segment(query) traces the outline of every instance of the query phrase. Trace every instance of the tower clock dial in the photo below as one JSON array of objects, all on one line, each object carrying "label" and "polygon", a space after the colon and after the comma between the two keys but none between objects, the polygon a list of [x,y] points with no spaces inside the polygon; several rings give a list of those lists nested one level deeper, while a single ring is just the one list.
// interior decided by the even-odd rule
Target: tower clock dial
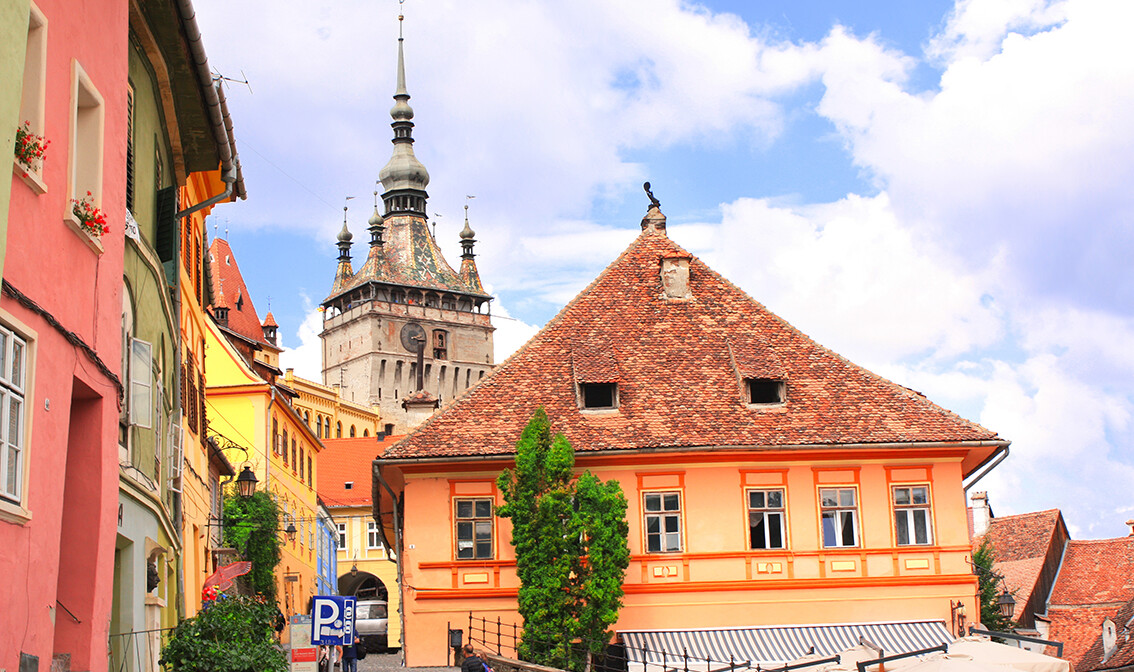
[{"label": "tower clock dial", "polygon": [[425,331],[421,325],[412,321],[403,326],[400,333],[400,340],[403,347],[409,352],[416,353],[418,349],[418,341],[424,343],[425,337]]}]

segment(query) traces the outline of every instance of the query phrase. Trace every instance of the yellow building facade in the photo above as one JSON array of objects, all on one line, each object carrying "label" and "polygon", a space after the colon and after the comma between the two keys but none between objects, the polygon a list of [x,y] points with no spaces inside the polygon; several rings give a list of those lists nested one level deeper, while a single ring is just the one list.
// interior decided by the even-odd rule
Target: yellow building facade
[{"label": "yellow building facade", "polygon": [[[226,449],[226,456],[238,470],[249,466],[258,479],[257,488],[271,493],[281,510],[281,559],[276,571],[279,606],[287,617],[307,612],[310,599],[316,592],[316,563],[318,503],[315,488],[316,465],[321,443],[292,407],[290,395],[264,377],[249,364],[251,356],[240,351],[223,328],[211,319],[206,323],[205,347],[209,368],[206,392],[210,431]],[[292,524],[295,528],[294,539],[284,532]]]},{"label": "yellow building facade", "polygon": [[380,418],[378,406],[369,406],[344,399],[339,386],[324,385],[296,376],[292,368],[285,371],[284,384],[299,395],[292,405],[319,439],[336,438],[372,437],[385,430]]}]

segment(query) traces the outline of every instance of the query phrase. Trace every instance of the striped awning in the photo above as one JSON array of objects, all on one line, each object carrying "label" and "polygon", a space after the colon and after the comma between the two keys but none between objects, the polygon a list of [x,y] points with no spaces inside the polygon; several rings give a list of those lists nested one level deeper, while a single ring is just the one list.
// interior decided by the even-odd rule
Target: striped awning
[{"label": "striped awning", "polygon": [[954,641],[942,620],[857,624],[804,625],[678,630],[653,630],[619,631],[626,653],[626,661],[650,668],[686,669],[703,669],[727,666],[731,663],[765,667],[781,666],[809,655],[827,657],[859,645],[861,637],[882,648],[886,655],[911,652]]}]

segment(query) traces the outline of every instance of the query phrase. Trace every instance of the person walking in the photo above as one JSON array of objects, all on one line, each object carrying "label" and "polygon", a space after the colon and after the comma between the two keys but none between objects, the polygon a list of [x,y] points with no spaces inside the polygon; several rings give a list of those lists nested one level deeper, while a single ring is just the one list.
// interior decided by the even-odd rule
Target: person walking
[{"label": "person walking", "polygon": [[360,639],[356,635],[352,643],[342,645],[342,672],[357,672],[358,651],[358,647],[360,643]]},{"label": "person walking", "polygon": [[477,655],[471,643],[466,643],[463,648],[464,658],[461,665],[462,672],[490,672],[490,669],[481,657]]}]

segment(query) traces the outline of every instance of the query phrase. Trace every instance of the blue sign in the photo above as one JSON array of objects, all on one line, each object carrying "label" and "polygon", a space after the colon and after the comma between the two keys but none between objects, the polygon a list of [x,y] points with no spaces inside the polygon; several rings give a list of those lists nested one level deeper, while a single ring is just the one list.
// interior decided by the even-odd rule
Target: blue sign
[{"label": "blue sign", "polygon": [[311,616],[311,644],[322,646],[340,645],[353,643],[354,637],[356,598],[339,596],[314,596],[313,601],[313,612]]}]

